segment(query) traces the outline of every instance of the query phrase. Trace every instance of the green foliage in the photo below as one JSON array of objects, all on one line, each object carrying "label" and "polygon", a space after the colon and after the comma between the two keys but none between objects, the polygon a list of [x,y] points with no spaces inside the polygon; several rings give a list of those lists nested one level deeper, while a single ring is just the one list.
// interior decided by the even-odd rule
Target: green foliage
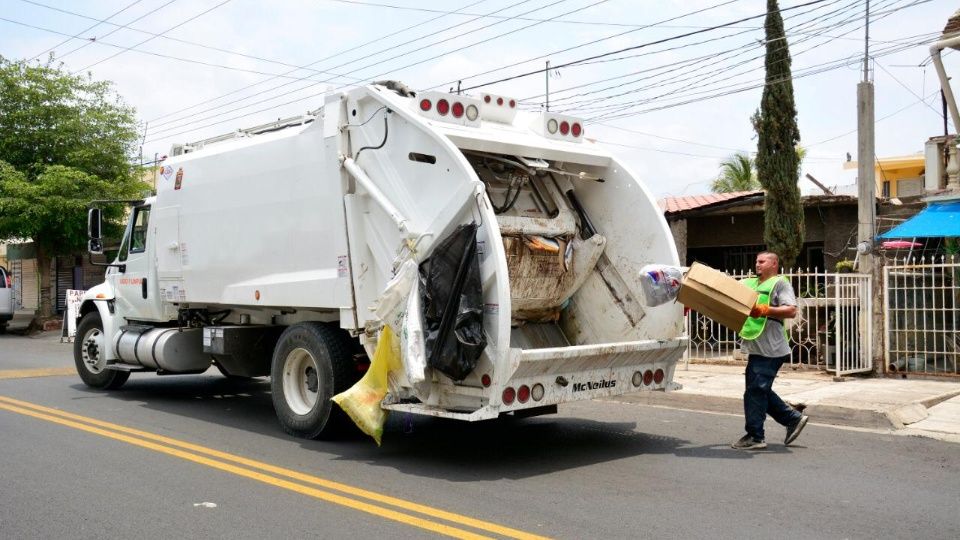
[{"label": "green foliage", "polygon": [[[12,62],[0,56],[0,240],[32,239],[37,247],[37,260],[40,273],[40,317],[52,315],[50,288],[50,256],[73,254],[83,248],[86,238],[86,208],[92,200],[110,198],[134,198],[150,187],[140,181],[129,163],[137,141],[137,129],[133,111],[112,91],[110,83],[72,75],[49,62],[45,65],[31,66],[24,61]],[[119,223],[123,210],[121,206],[106,209],[107,230]]]},{"label": "green foliage", "polygon": [[[109,182],[71,167],[57,165],[47,166],[41,174],[31,181],[5,161],[0,161],[0,238],[32,238],[46,253],[55,254],[71,253],[82,249],[86,241],[86,218],[88,203],[94,199],[133,198],[141,194],[146,186],[138,182]],[[104,209],[105,222],[118,226],[124,208],[118,204]]]},{"label": "green foliage", "polygon": [[721,173],[711,184],[711,190],[716,193],[726,193],[757,190],[761,187],[756,174],[753,157],[744,152],[737,152],[720,163]]},{"label": "green foliage", "polygon": [[836,272],[841,273],[852,273],[854,270],[854,261],[848,260],[841,260],[836,262],[835,268]]},{"label": "green foliage", "polygon": [[768,0],[765,24],[766,40],[766,78],[760,108],[752,118],[753,125],[758,137],[758,147],[756,165],[759,181],[766,191],[764,239],[769,249],[778,253],[785,268],[792,266],[802,248],[804,235],[804,222],[803,209],[798,185],[800,161],[797,148],[800,136],[796,120],[796,110],[793,93],[790,55],[777,0]]},{"label": "green foliage", "polygon": [[0,158],[27,175],[28,179],[36,178],[48,165],[64,165],[110,180],[127,179],[132,175],[128,160],[133,154],[137,138],[137,127],[133,111],[112,91],[110,83],[73,75],[53,65],[30,66],[24,61],[12,62],[0,57]]}]

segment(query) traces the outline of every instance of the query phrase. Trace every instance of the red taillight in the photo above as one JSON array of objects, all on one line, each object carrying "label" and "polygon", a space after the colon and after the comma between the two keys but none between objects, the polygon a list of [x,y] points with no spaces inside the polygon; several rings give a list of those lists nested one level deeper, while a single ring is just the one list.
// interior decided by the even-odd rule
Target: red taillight
[{"label": "red taillight", "polygon": [[569,133],[570,127],[569,123],[566,121],[562,121],[560,124],[560,129],[559,127],[560,132],[562,135],[566,135]]},{"label": "red taillight", "polygon": [[661,369],[657,369],[655,373],[654,374],[654,381],[656,384],[660,384],[663,382],[665,375],[664,371]]},{"label": "red taillight", "polygon": [[517,395],[517,400],[521,403],[525,403],[529,400],[530,396],[530,388],[526,385],[522,385],[519,389]]},{"label": "red taillight", "polygon": [[515,108],[516,106],[516,101],[512,99],[509,102],[509,107],[511,108]]},{"label": "red taillight", "polygon": [[491,101],[491,96],[489,95],[485,95],[483,98],[485,103],[489,104]]},{"label": "red taillight", "polygon": [[643,383],[648,386],[651,384],[654,378],[654,373],[650,370],[646,370],[643,377]]},{"label": "red taillight", "polygon": [[432,102],[428,99],[422,99],[420,102],[420,106],[421,110],[425,112],[429,111],[432,107]]},{"label": "red taillight", "polygon": [[571,134],[575,137],[579,137],[582,133],[582,126],[578,123],[573,123],[571,127]]},{"label": "red taillight", "polygon": [[464,113],[464,105],[459,102],[455,102],[452,107],[452,113],[455,118],[461,118]]},{"label": "red taillight", "polygon": [[497,100],[497,104],[498,106],[502,106],[504,101],[502,97],[498,97]]},{"label": "red taillight", "polygon": [[513,387],[507,387],[502,394],[502,400],[505,405],[511,405],[514,401],[516,397],[516,393]]},{"label": "red taillight", "polygon": [[449,113],[450,108],[449,101],[442,99],[437,102],[436,109],[439,114],[444,116]]},{"label": "red taillight", "polygon": [[489,387],[491,384],[491,377],[487,374],[483,374],[481,378],[481,384],[485,387]]}]

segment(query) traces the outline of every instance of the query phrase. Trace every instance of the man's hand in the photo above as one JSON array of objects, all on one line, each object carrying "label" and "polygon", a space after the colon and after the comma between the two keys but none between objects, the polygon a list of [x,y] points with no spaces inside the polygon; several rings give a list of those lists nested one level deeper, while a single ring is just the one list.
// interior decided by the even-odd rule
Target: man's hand
[{"label": "man's hand", "polygon": [[769,312],[769,305],[761,304],[756,304],[752,309],[750,313],[750,317],[756,318],[763,317],[767,317]]}]

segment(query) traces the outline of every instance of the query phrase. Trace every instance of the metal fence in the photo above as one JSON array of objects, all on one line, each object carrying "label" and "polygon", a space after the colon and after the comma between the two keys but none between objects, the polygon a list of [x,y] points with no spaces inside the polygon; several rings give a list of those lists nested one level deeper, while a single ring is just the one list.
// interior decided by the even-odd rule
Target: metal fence
[{"label": "metal fence", "polygon": [[955,376],[960,375],[957,364],[960,349],[960,261],[952,257],[901,259],[885,266],[883,271],[885,307],[885,362],[887,372],[902,373],[916,373]]},{"label": "metal fence", "polygon": [[[870,281],[870,275],[820,272],[816,269],[796,269],[781,274],[789,279],[797,296],[798,304],[797,318],[787,320],[792,352],[790,362],[792,366],[818,368],[841,375],[869,371],[873,368],[870,336],[872,332]],[[686,317],[688,341],[687,361],[719,361],[746,360],[740,353],[740,339],[737,333],[692,310]],[[740,279],[752,276],[744,273],[730,273],[733,277]]]}]

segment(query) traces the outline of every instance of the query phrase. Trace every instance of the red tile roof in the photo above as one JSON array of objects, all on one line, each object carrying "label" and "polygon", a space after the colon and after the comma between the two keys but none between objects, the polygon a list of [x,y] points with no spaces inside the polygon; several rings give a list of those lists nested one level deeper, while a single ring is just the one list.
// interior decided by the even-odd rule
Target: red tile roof
[{"label": "red tile roof", "polygon": [[709,194],[666,198],[658,201],[660,208],[667,214],[675,213],[713,205],[715,204],[762,194],[762,190],[746,191],[724,193],[713,193]]}]

